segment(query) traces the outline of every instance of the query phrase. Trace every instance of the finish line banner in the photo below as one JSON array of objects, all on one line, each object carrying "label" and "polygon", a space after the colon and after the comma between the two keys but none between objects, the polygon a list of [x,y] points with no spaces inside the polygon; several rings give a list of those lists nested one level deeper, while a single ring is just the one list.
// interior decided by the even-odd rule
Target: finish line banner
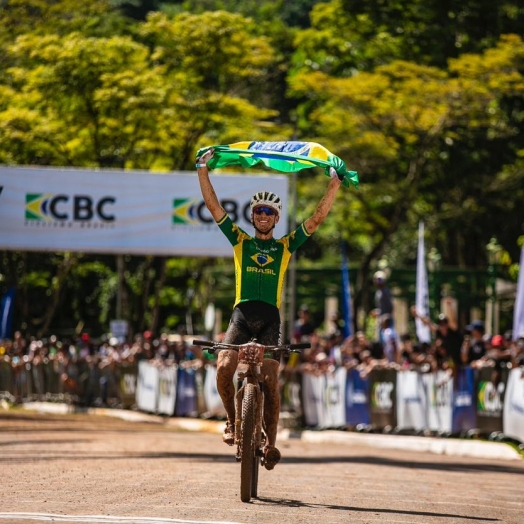
[{"label": "finish line banner", "polygon": [[[196,173],[181,173],[157,174],[140,171],[92,170],[45,168],[0,167],[0,249],[39,251],[67,251],[142,255],[223,256],[232,256],[231,245],[218,228],[203,202]],[[287,234],[287,208],[288,180],[286,176],[252,175],[211,175],[211,179],[222,205],[234,222],[249,233],[254,230],[250,222],[249,203],[252,195],[261,190],[269,190],[279,194],[283,203],[283,212],[275,232],[277,238]]]}]

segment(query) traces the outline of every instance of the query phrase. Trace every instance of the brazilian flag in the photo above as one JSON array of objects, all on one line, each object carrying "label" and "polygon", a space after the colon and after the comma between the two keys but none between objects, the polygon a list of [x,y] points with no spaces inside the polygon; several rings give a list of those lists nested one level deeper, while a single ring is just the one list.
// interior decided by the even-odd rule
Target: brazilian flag
[{"label": "brazilian flag", "polygon": [[330,168],[334,168],[338,174],[344,177],[342,182],[345,187],[349,187],[350,183],[357,187],[359,183],[358,173],[347,169],[345,162],[318,143],[293,141],[273,142],[246,141],[225,145],[218,145],[201,148],[197,153],[196,158],[200,158],[209,148],[214,150],[213,157],[206,163],[210,169],[236,165],[248,168],[261,164],[273,170],[286,173],[297,172],[303,169],[317,167],[323,168],[326,175],[330,177]]}]

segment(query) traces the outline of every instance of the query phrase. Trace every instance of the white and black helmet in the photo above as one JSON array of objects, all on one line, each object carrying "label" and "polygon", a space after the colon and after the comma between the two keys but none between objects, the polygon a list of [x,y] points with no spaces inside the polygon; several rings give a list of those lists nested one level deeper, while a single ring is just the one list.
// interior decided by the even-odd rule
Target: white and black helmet
[{"label": "white and black helmet", "polygon": [[253,213],[254,208],[258,206],[266,206],[270,207],[276,211],[278,216],[280,216],[282,209],[282,204],[279,196],[271,192],[266,191],[262,191],[257,193],[251,198],[250,207],[251,213]]}]

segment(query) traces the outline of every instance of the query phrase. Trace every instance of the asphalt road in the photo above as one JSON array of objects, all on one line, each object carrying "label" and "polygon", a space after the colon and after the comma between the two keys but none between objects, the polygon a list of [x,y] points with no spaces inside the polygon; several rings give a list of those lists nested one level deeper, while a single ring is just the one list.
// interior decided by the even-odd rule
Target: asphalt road
[{"label": "asphalt road", "polygon": [[239,496],[240,466],[234,461],[234,450],[222,443],[219,434],[203,432],[182,432],[166,424],[134,422],[92,415],[50,415],[8,411],[0,414],[0,476],[2,488],[0,522],[33,523],[40,521],[69,522],[155,523],[190,522],[283,524],[310,523],[423,523],[470,524],[493,523],[524,524],[524,462],[446,456],[402,450],[379,449],[360,444],[316,443],[293,439],[279,442],[284,459],[273,471],[260,470],[259,498],[248,504],[241,502]]}]

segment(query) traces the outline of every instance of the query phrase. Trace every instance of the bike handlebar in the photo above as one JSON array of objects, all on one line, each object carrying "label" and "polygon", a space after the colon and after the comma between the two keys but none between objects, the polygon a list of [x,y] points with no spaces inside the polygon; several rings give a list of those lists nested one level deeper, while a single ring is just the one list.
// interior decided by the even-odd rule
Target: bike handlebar
[{"label": "bike handlebar", "polygon": [[294,344],[290,344],[288,345],[289,349],[307,349],[311,348],[311,344],[309,343],[298,343]]},{"label": "bike handlebar", "polygon": [[[227,349],[238,350],[243,344],[231,344],[212,341],[204,340],[193,340],[193,345],[197,346],[201,346],[213,348],[213,350],[220,349]],[[263,345],[267,351],[289,351],[293,352],[302,349],[306,349],[311,348],[311,343],[297,343],[295,344],[285,344],[273,346],[270,345],[266,346]]]},{"label": "bike handlebar", "polygon": [[198,346],[206,346],[211,347],[216,344],[216,342],[204,340],[193,340],[192,344]]}]

